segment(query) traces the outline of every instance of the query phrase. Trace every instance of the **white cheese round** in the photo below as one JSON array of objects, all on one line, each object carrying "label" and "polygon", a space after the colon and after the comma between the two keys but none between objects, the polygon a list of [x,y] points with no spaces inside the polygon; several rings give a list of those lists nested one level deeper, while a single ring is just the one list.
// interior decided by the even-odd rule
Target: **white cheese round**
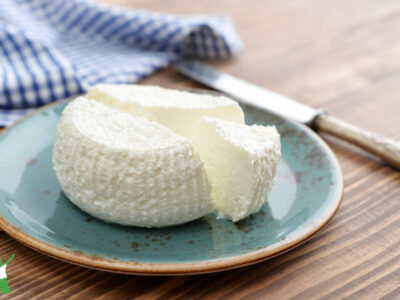
[{"label": "white cheese round", "polygon": [[192,93],[185,91],[171,89],[167,89],[155,86],[127,85],[123,85],[101,84],[93,87],[89,89],[87,97],[100,102],[110,107],[113,107],[126,112],[134,116],[143,116],[149,119],[172,129],[175,133],[187,137],[192,137],[198,121],[201,116],[207,116],[239,123],[244,124],[244,113],[236,102],[226,97],[207,94]]},{"label": "white cheese round", "polygon": [[210,187],[202,160],[188,139],[177,135],[167,128],[144,118],[135,118],[126,113],[111,109],[97,102],[80,97],[66,107],[58,126],[56,142],[53,153],[54,170],[62,188],[68,198],[83,210],[103,220],[121,224],[145,227],[159,227],[180,224],[196,219],[210,212],[212,208],[209,199]]},{"label": "white cheese round", "polygon": [[275,127],[271,126],[249,126],[207,117],[202,117],[193,138],[193,143],[205,162],[205,166],[212,185],[211,197],[215,208],[221,215],[235,222],[242,219],[259,210],[267,200],[268,194],[272,187],[278,163],[280,159],[280,137]]}]

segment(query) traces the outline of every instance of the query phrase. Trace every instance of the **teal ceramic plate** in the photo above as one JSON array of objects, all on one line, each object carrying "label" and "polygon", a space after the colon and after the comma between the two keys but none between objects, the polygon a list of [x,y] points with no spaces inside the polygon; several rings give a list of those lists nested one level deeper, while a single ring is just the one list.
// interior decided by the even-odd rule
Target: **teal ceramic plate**
[{"label": "teal ceramic plate", "polygon": [[92,268],[115,272],[154,275],[203,273],[230,269],[250,264],[270,258],[293,248],[306,240],[321,229],[333,217],[341,202],[343,188],[341,171],[332,152],[320,138],[308,128],[274,117],[263,111],[244,106],[247,124],[275,124],[282,137],[282,159],[279,165],[274,187],[269,200],[259,212],[246,219],[235,224],[229,221],[215,218],[213,214],[184,225],[160,229],[146,229],[108,224],[94,218],[83,212],[66,199],[53,172],[51,160],[57,124],[67,101],[47,106],[30,115],[7,130],[0,137],[0,226],[10,235],[31,248],[65,261]]}]

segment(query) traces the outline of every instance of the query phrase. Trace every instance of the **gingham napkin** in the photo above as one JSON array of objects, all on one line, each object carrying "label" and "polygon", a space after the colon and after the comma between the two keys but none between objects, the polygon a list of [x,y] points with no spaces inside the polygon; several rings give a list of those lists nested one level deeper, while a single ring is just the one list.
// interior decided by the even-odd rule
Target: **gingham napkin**
[{"label": "gingham napkin", "polygon": [[166,66],[181,56],[193,56],[203,58],[218,59],[227,57],[241,49],[241,43],[229,18],[220,16],[216,17],[202,16],[181,17],[139,10],[130,10],[108,6],[85,0],[0,0],[0,126],[7,126],[34,107],[84,92],[89,86],[99,83],[119,83],[134,82]]}]

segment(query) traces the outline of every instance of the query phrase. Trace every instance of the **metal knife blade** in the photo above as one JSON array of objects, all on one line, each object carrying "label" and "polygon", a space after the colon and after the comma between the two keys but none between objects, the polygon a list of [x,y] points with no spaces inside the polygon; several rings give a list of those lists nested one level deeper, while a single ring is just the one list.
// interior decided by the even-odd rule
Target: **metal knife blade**
[{"label": "metal knife blade", "polygon": [[222,72],[206,64],[196,60],[182,60],[173,64],[173,67],[179,72],[186,76],[213,88],[223,92],[233,97],[239,102],[257,107],[286,118],[312,126],[317,117],[323,113],[321,109],[316,109],[281,95]]}]

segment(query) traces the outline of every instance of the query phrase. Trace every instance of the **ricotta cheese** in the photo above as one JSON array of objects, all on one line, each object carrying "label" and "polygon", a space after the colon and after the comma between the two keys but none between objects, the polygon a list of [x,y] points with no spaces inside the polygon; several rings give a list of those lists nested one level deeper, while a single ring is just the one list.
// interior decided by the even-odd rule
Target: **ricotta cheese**
[{"label": "ricotta cheese", "polygon": [[244,113],[236,102],[226,97],[206,94],[193,93],[179,90],[167,89],[155,86],[127,85],[123,85],[101,84],[93,87],[89,89],[87,97],[96,100],[110,107],[116,108],[135,116],[143,116],[151,120],[170,128],[176,133],[185,137],[192,137],[200,116],[207,116],[239,123],[244,124]]},{"label": "ricotta cheese", "polygon": [[[95,101],[80,97],[66,106],[58,126],[56,142],[53,152],[53,162],[55,173],[66,196],[81,209],[101,219],[121,224],[145,227],[160,227],[184,223],[199,218],[213,210],[209,198],[210,186],[202,159],[189,140],[176,134],[171,130],[159,124],[142,117],[135,118],[128,114],[107,107]],[[107,93],[113,91],[106,88]],[[149,93],[148,99],[152,99]]]},{"label": "ricotta cheese", "polygon": [[201,117],[193,139],[193,143],[205,162],[207,173],[212,184],[212,191],[211,196],[215,208],[221,216],[225,217],[235,222],[242,219],[259,210],[267,200],[268,194],[272,187],[278,163],[280,159],[280,137],[275,127],[271,126],[248,126],[232,122],[206,117]]}]

